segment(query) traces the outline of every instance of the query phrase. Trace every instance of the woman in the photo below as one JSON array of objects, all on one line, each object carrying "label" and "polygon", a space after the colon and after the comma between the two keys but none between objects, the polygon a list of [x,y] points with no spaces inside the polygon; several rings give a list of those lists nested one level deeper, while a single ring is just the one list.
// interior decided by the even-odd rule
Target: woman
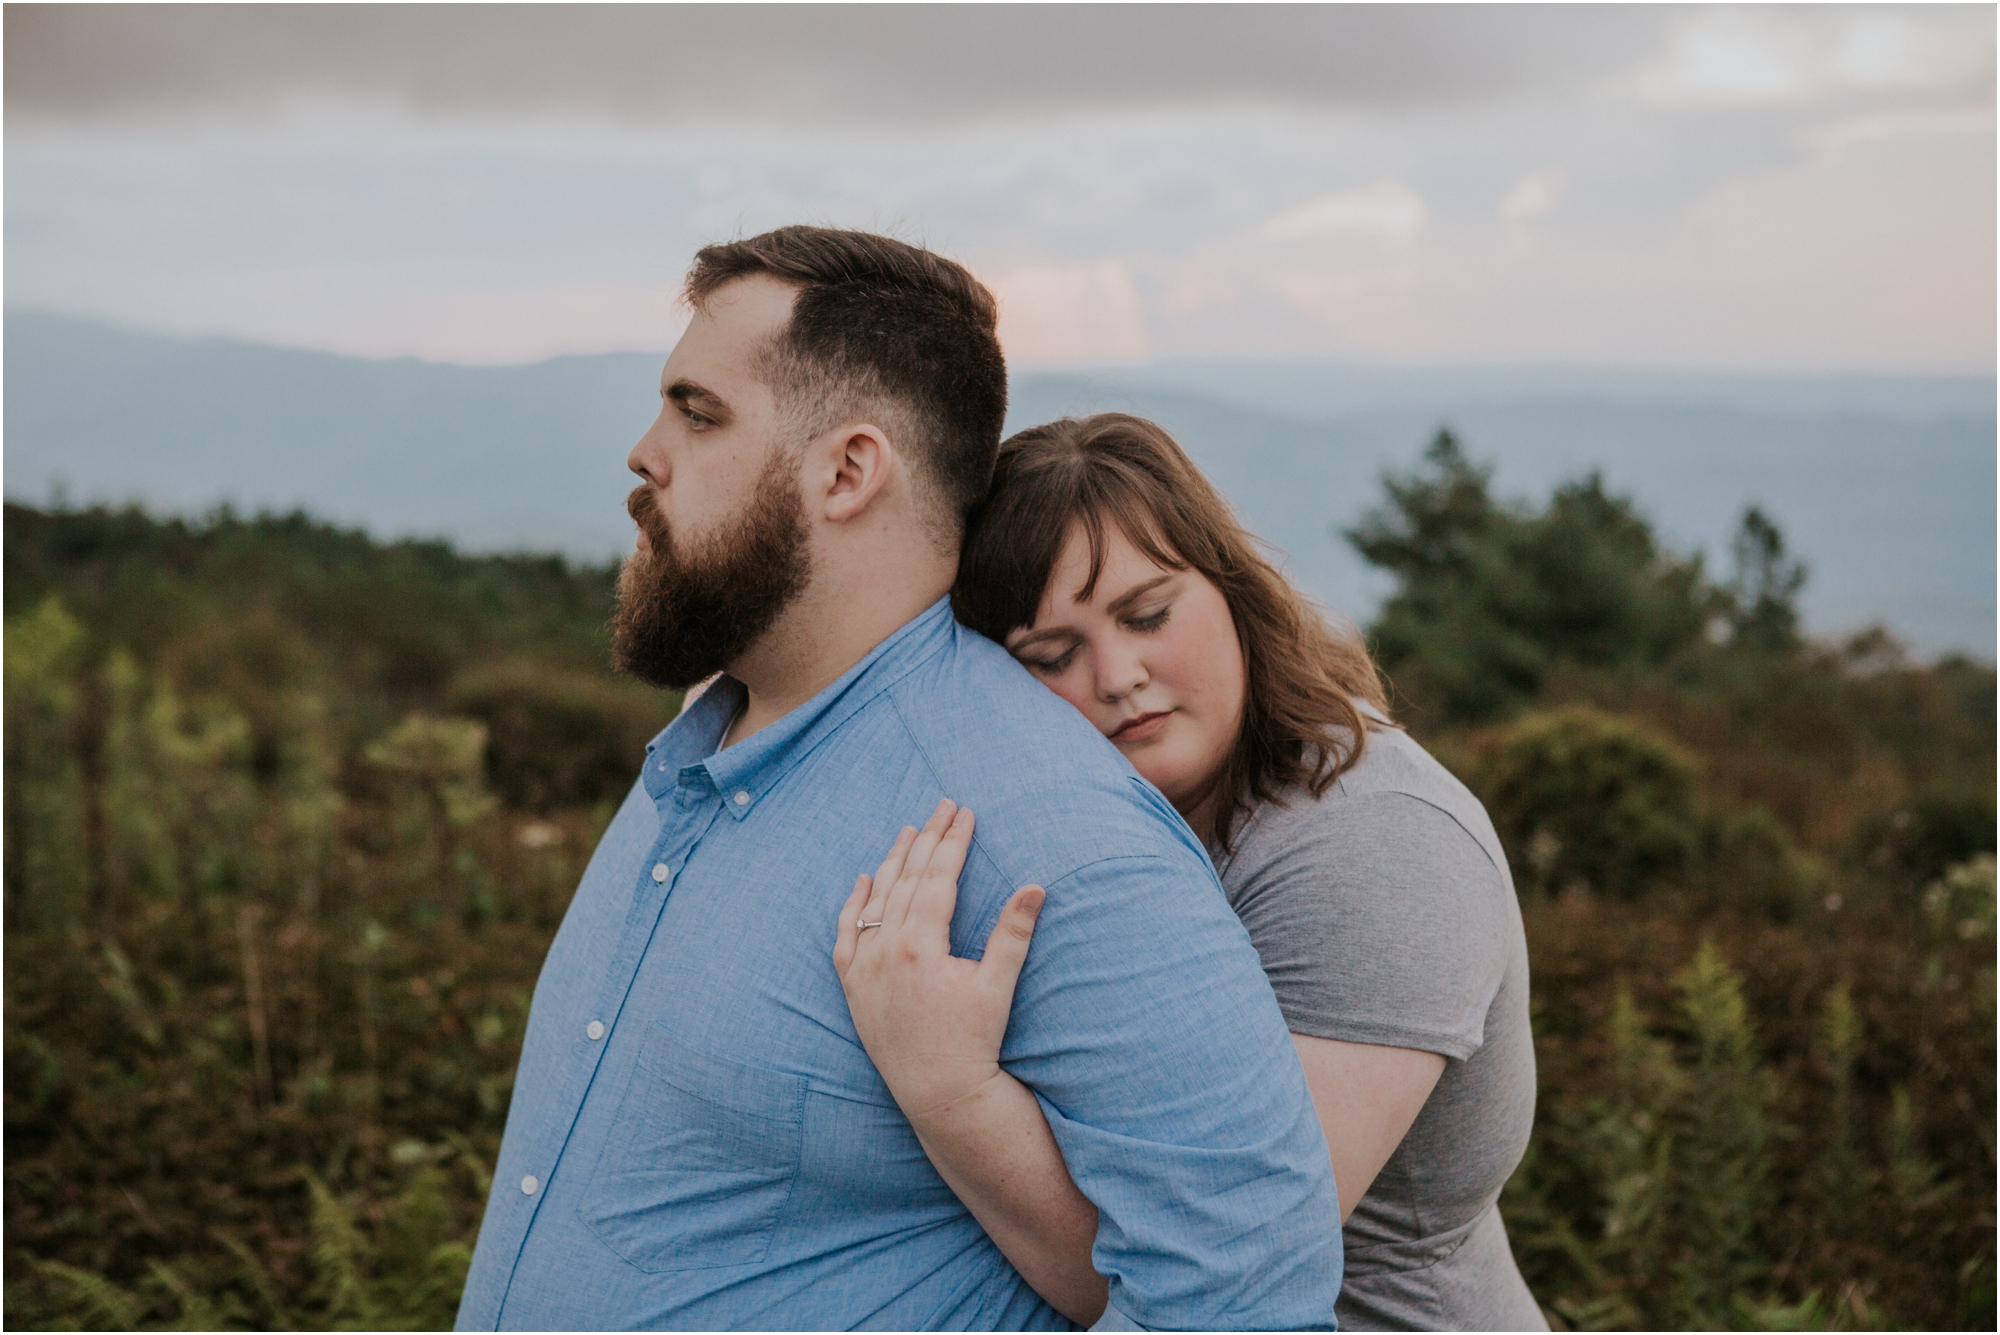
[{"label": "woman", "polygon": [[[1208,482],[1160,427],[1120,413],[1033,427],[1003,444],[993,488],[969,532],[953,597],[959,620],[1001,643],[1041,681],[1087,716],[1170,801],[1209,848],[1223,886],[1258,951],[1294,1037],[1328,1144],[1345,1221],[1346,1279],[1336,1315],[1344,1329],[1547,1328],[1512,1259],[1495,1201],[1527,1144],[1535,1098],[1524,935],[1502,849],[1478,800],[1389,720],[1380,681],[1361,644],[1336,634],[1265,559]],[[914,949],[916,924],[944,917],[974,831],[972,815],[944,803],[922,831],[906,830],[875,877],[862,877],[842,914],[836,960],[859,1033],[939,1170],[1017,1268],[1060,1311],[1086,1325],[1103,1311],[1107,1283],[1090,1268],[1096,1212],[1069,1177],[1034,1098],[997,1065],[1022,946],[991,952],[997,968]],[[990,1076],[963,1096],[911,1106],[939,1049],[991,1059]],[[995,932],[1029,933],[1043,892],[1025,886]]]}]

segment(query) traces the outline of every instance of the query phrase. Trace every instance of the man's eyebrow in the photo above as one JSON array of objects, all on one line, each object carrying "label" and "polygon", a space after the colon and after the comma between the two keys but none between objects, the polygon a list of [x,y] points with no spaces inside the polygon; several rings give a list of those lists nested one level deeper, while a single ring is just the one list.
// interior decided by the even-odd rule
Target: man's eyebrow
[{"label": "man's eyebrow", "polygon": [[1122,613],[1146,594],[1175,577],[1178,572],[1165,573],[1132,588],[1108,605],[1106,610],[1115,615]]},{"label": "man's eyebrow", "polygon": [[722,409],[727,406],[722,398],[698,383],[682,377],[663,387],[661,392],[664,399],[685,405],[697,403],[706,407]]}]

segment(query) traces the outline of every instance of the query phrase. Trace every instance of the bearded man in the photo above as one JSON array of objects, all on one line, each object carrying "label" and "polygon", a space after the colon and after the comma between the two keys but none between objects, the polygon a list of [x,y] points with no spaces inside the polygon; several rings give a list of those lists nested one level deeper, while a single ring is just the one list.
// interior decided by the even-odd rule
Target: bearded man
[{"label": "bearded man", "polygon": [[[961,957],[1036,921],[1000,1060],[1039,1099],[1077,1185],[1115,1328],[1289,1328],[1330,1325],[1341,1272],[1340,1221],[1325,1145],[1291,1041],[1259,963],[1194,836],[1080,714],[1037,683],[999,647],[955,624],[948,601],[966,517],[989,483],[1004,416],[1005,379],[992,296],[958,264],[885,237],[795,226],[699,252],[686,286],[694,318],[663,369],[661,416],[630,454],[639,547],[622,573],[614,645],[622,669],[668,689],[723,675],[649,745],[643,771],[589,864],[539,978],[494,1184],[458,1319],[459,1328],[1069,1329],[1071,1323],[1027,1284],[939,1174],[858,1040],[833,962],[838,917],[859,872],[872,868],[905,822],[953,798],[979,817],[950,931]],[[1038,920],[1016,885],[1046,885]]]}]

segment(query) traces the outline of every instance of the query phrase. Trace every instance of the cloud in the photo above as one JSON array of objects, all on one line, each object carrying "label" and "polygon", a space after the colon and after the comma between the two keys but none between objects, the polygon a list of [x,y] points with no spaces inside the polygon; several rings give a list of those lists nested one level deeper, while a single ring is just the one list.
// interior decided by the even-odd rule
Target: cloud
[{"label": "cloud", "polygon": [[1839,119],[1807,132],[1805,139],[1823,159],[1834,159],[1857,147],[1889,140],[1946,136],[1983,135],[1990,139],[1996,132],[1995,112],[1989,105],[1951,109],[1878,112]]},{"label": "cloud", "polygon": [[11,7],[6,17],[6,114],[19,122],[175,115],[264,117],[323,102],[394,108],[428,117],[571,116],[645,123],[820,119],[934,123],[1002,114],[1042,115],[1082,107],[1155,106],[1221,102],[1369,108],[1427,108],[1578,88],[1654,54],[1664,20],[1650,11],[1594,8],[1132,5],[995,6],[723,5],[52,5]]},{"label": "cloud", "polygon": [[1903,90],[1957,89],[1973,83],[1991,84],[1994,72],[1994,18],[1987,6],[1911,6],[1888,10],[1857,7],[1831,11],[1801,6],[1751,9],[1707,8],[1681,19],[1665,53],[1623,83],[1638,98],[1663,106],[1706,107],[1806,104],[1845,94]]},{"label": "cloud", "polygon": [[1515,224],[1524,223],[1543,216],[1552,211],[1566,183],[1564,173],[1551,171],[1532,174],[1521,179],[1502,201],[1499,207],[1499,215],[1503,221]]},{"label": "cloud", "polygon": [[1152,352],[1142,302],[1129,267],[1119,259],[1102,259],[1084,262],[1028,264],[987,277],[1000,305],[1000,341],[1011,365],[1026,366],[1144,361]]},{"label": "cloud", "polygon": [[1422,344],[1425,321],[1410,309],[1424,279],[1420,270],[1408,263],[1376,268],[1333,270],[1286,267],[1263,274],[1264,288],[1316,320],[1334,347],[1349,355],[1364,350],[1373,355],[1403,356]]},{"label": "cloud", "polygon": [[[1002,290],[1008,351],[1024,366],[1214,356],[1597,360],[1832,369],[1991,367],[1993,119],[1990,85],[1949,77],[1839,12],[1753,10],[1747,31],[1806,31],[1790,103],[1665,105],[1605,89],[1605,72],[1656,67],[1700,10],[1532,10],[1212,9],[1045,9],[522,8],[299,7],[56,9],[71,38],[112,37],[41,67],[49,15],[32,5],[7,10],[8,105],[39,108],[8,123],[8,299],[152,328],[476,362],[672,342],[668,294],[701,243],[799,220],[897,233],[969,263]],[[1468,44],[1491,40],[1494,61],[1455,87]],[[1803,172],[1825,179],[1722,196],[1717,191]],[[132,48],[143,24],[167,34],[151,64]],[[1523,78],[1558,57],[1569,65],[1544,86]],[[283,110],[307,98],[327,99],[311,117]]]},{"label": "cloud", "polygon": [[1387,180],[1354,190],[1327,195],[1269,219],[1257,231],[1263,240],[1286,241],[1322,237],[1369,236],[1405,243],[1415,239],[1429,216],[1424,199],[1402,182]]}]

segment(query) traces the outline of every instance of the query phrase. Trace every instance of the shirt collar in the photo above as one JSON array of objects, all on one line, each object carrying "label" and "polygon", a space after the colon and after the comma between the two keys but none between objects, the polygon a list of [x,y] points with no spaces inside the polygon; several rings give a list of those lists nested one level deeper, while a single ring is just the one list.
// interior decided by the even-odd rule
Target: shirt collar
[{"label": "shirt collar", "polygon": [[656,803],[667,800],[677,788],[699,796],[711,792],[722,795],[723,809],[738,820],[748,816],[772,785],[863,706],[945,646],[956,630],[947,597],[942,597],[882,641],[848,671],[806,703],[727,750],[716,750],[727,728],[745,699],[745,687],[726,674],[717,679],[681,716],[648,743],[643,782]]}]

